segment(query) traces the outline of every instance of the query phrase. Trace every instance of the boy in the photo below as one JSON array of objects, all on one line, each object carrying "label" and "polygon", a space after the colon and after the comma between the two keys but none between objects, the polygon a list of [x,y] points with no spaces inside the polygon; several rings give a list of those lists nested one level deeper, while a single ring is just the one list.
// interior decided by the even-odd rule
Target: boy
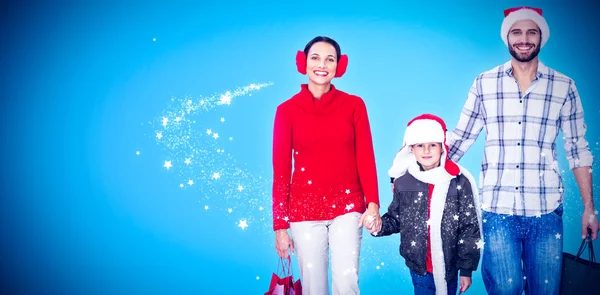
[{"label": "boy", "polygon": [[392,166],[388,172],[392,179],[394,196],[387,213],[383,215],[381,224],[366,227],[372,235],[377,237],[400,233],[401,237],[400,253],[411,273],[415,294],[457,294],[457,274],[460,274],[460,289],[461,293],[467,290],[471,284],[471,272],[477,269],[480,256],[480,249],[483,245],[481,238],[481,222],[479,200],[475,182],[469,172],[447,158],[446,126],[442,119],[429,113],[415,118],[408,123],[404,138],[404,145],[395,158]]}]

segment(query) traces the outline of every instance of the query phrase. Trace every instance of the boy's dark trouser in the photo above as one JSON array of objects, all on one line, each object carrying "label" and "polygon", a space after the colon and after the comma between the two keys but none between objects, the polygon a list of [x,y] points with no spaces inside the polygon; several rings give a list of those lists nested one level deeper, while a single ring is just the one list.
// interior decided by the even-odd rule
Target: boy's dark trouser
[{"label": "boy's dark trouser", "polygon": [[[420,275],[411,270],[410,271],[414,288],[415,295],[435,295],[436,291],[433,274],[428,272],[424,275]],[[457,278],[447,283],[447,289],[449,295],[455,295],[457,291]]]}]

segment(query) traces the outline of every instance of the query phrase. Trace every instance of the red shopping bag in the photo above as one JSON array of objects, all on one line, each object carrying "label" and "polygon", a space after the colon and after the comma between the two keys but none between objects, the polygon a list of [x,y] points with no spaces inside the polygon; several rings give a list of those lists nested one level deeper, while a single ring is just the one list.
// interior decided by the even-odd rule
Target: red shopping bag
[{"label": "red shopping bag", "polygon": [[[293,274],[291,268],[291,256],[286,260],[280,258],[278,266],[278,270],[279,274],[273,273],[269,288],[265,295],[302,295],[302,288],[300,278],[295,283],[293,280]],[[279,265],[283,266],[282,267],[280,272]],[[286,268],[286,261],[288,266]]]}]

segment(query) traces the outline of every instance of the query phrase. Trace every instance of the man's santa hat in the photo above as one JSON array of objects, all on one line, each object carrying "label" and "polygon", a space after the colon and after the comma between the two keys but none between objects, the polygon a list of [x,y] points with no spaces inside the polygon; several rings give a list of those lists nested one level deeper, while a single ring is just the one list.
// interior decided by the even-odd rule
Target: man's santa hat
[{"label": "man's santa hat", "polygon": [[501,30],[501,38],[508,47],[508,36],[510,28],[518,21],[525,20],[531,20],[537,24],[541,31],[541,39],[540,48],[543,47],[548,40],[550,35],[549,27],[545,19],[542,15],[542,9],[524,6],[505,9],[504,14],[505,17],[502,23]]},{"label": "man's santa hat", "polygon": [[[409,122],[405,132],[403,146],[397,154],[388,172],[389,176],[395,179],[408,172],[419,181],[434,185],[434,189],[430,193],[429,233],[434,281],[437,295],[444,295],[448,294],[446,279],[446,270],[443,252],[441,223],[443,215],[450,182],[460,174],[464,175],[470,182],[479,225],[480,233],[482,233],[482,223],[478,190],[474,177],[465,169],[448,158],[448,148],[446,138],[447,131],[445,122],[440,118],[431,114],[422,114]],[[415,156],[411,151],[410,145],[425,143],[438,142],[442,143],[443,151],[439,166],[423,172],[418,165]],[[484,236],[479,236],[481,242]]]}]

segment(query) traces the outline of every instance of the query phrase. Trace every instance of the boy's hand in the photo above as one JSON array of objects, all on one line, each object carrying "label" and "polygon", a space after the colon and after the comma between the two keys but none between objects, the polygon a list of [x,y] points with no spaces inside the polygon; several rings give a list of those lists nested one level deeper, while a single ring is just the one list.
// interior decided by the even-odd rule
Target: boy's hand
[{"label": "boy's hand", "polygon": [[460,276],[460,291],[461,293],[466,291],[470,286],[472,282],[472,281],[471,277]]}]

